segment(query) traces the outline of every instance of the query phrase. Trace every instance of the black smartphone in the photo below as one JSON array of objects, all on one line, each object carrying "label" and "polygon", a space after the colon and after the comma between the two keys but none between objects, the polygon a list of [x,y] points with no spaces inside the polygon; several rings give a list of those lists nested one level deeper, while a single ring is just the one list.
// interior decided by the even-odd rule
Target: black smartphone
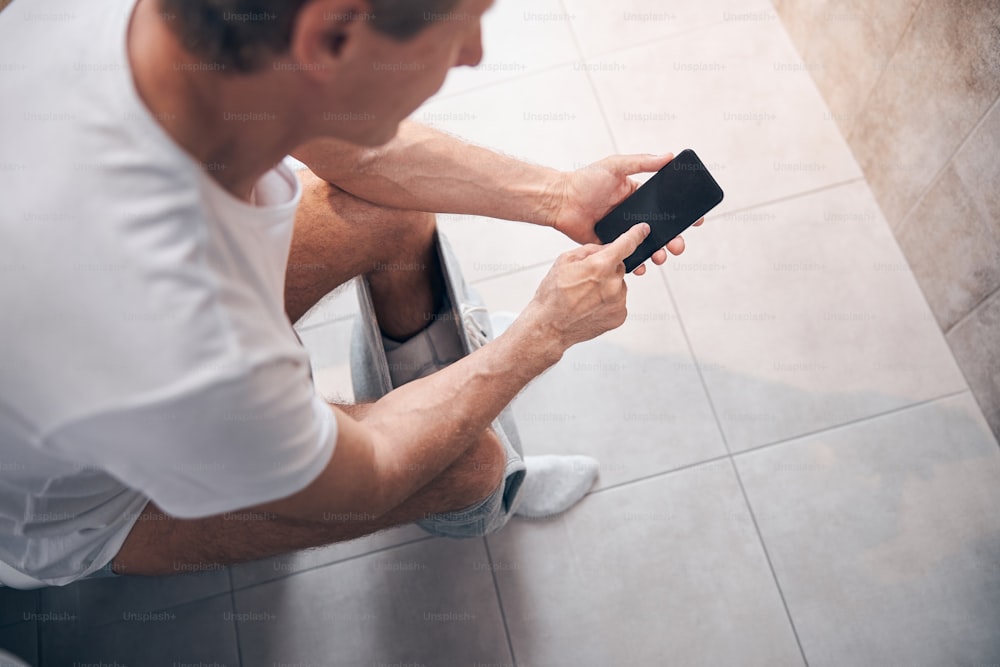
[{"label": "black smartphone", "polygon": [[624,262],[627,272],[631,272],[651,257],[653,253],[701,218],[724,199],[723,191],[695,152],[689,149],[683,151],[595,225],[595,232],[604,244],[612,242],[635,224],[647,222],[651,229],[649,236]]}]

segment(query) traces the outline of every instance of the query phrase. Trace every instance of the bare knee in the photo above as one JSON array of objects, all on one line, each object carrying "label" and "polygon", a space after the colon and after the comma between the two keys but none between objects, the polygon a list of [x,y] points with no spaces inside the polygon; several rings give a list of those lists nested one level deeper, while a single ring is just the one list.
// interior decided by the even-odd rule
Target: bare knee
[{"label": "bare knee", "polygon": [[[428,490],[433,490],[433,496],[428,499],[430,507],[421,508],[422,514],[462,509],[490,496],[503,481],[507,458],[503,445],[492,429],[487,429],[473,445],[438,477],[428,485]],[[363,420],[374,404],[369,403],[340,406],[354,418]]]},{"label": "bare knee", "polygon": [[473,504],[490,496],[502,482],[506,463],[506,455],[502,443],[492,430],[487,430],[479,439],[455,465],[457,493],[462,497],[463,507]]},{"label": "bare knee", "polygon": [[428,268],[419,264],[424,263],[431,252],[437,227],[435,215],[431,213],[388,208],[376,207],[371,212],[374,224],[386,230],[385,242],[379,250],[376,260],[371,272],[376,273],[395,270],[424,271]]},{"label": "bare knee", "polygon": [[[436,215],[428,212],[401,209],[374,203],[356,196],[330,183],[322,181],[311,185],[317,193],[312,196],[323,200],[322,207],[334,213],[344,224],[337,242],[352,245],[352,252],[363,251],[373,261],[389,262],[398,258],[418,255],[431,247],[436,229]],[[361,272],[368,273],[373,269],[367,268]],[[345,239],[344,232],[350,237]]]},{"label": "bare knee", "polygon": [[436,216],[432,213],[399,209],[374,203],[356,196],[308,172],[299,172],[303,183],[303,196],[296,219],[296,234],[293,240],[293,251],[311,252],[325,257],[343,271],[342,282],[357,275],[374,271],[371,263],[396,261],[399,257],[418,254],[431,247],[436,229]]}]

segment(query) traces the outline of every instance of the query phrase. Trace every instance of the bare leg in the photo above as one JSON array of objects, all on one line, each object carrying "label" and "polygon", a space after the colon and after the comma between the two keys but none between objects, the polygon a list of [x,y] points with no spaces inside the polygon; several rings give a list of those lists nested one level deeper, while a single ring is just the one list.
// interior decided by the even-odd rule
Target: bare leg
[{"label": "bare leg", "polygon": [[439,306],[444,283],[433,246],[435,219],[434,214],[381,207],[357,198],[304,171],[300,173],[304,191],[296,223],[286,276],[285,300],[288,317],[294,323],[325,295],[358,275],[368,274],[375,309],[384,332],[391,337],[403,339],[425,327]]},{"label": "bare leg", "polygon": [[[112,563],[115,573],[133,575],[165,575],[202,569],[206,566],[232,564],[353,539],[381,530],[425,518],[429,515],[465,508],[490,495],[501,482],[506,459],[502,444],[492,430],[487,430],[479,441],[448,469],[392,511],[380,517],[361,515],[331,515],[326,521],[318,522],[284,519],[247,509],[195,520],[171,518],[150,501]],[[368,406],[345,406],[354,417],[363,419]]]},{"label": "bare leg", "polygon": [[[368,274],[376,311],[386,334],[401,339],[422,329],[436,310],[443,285],[432,244],[435,230],[435,218],[432,214],[384,208],[356,198],[324,182],[307,172],[300,172],[305,190],[296,223],[285,285],[286,313],[294,323],[325,295],[358,275]],[[501,481],[506,457],[501,443],[490,429],[454,464],[395,509],[382,516],[333,516],[322,522],[296,521],[253,512],[253,508],[196,520],[174,519],[149,502],[113,562],[114,571],[125,574],[160,575],[192,570],[191,565],[230,564],[348,540],[435,514],[464,508],[490,495]],[[341,406],[355,417],[363,420],[367,406]]]}]

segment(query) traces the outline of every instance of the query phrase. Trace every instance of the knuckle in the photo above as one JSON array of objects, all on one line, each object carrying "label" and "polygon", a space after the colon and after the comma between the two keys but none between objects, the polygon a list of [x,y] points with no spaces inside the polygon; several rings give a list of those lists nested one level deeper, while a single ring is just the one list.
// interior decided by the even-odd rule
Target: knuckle
[{"label": "knuckle", "polygon": [[560,269],[576,260],[580,257],[579,249],[571,249],[573,250],[566,251],[559,255],[553,265],[553,269]]}]

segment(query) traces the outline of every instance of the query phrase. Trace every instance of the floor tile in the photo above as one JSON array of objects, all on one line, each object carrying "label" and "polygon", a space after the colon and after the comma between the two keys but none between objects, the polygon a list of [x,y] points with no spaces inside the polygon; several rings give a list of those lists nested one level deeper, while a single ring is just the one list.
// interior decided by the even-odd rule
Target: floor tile
[{"label": "floor tile", "polygon": [[346,319],[329,322],[297,330],[300,339],[309,353],[314,381],[319,393],[330,402],[339,403],[353,403],[354,397],[350,366],[350,347],[353,319]]},{"label": "floor tile", "polygon": [[[629,278],[629,318],[622,327],[570,349],[558,364],[536,380],[517,398],[514,410],[526,454],[575,453],[592,455],[602,462],[599,489],[723,455],[726,451],[665,286],[654,271],[645,276]],[[548,269],[537,269],[475,284],[492,312],[519,312],[529,301]]]},{"label": "floor tile", "polygon": [[800,653],[730,463],[724,460],[592,495],[576,510],[549,521],[515,521],[502,532],[488,538],[515,656],[519,665],[643,665],[669,664],[684,665],[802,665]]},{"label": "floor tile", "polygon": [[415,664],[439,666],[507,663],[511,662],[486,550],[482,539],[459,541],[437,539],[404,546],[235,592],[244,667],[302,664],[321,666]]},{"label": "floor tile", "polygon": [[[948,332],[992,293],[1000,288],[1000,226],[994,217],[978,207],[981,190],[969,189],[950,164],[924,195],[920,205],[913,208],[903,224],[895,230],[896,237],[942,330]],[[1000,182],[1000,163],[994,168],[996,180]]]},{"label": "floor tile", "polygon": [[0,629],[0,667],[12,667],[12,661],[7,659],[4,653],[8,654],[28,665],[38,665],[38,631],[36,622],[32,621],[6,626]]},{"label": "floor tile", "polygon": [[411,524],[383,531],[354,540],[319,548],[306,550],[232,566],[232,579],[234,589],[244,588],[287,576],[301,571],[313,569],[407,543],[430,538],[429,534],[415,525]]},{"label": "floor tile", "polygon": [[202,572],[159,577],[114,577],[78,581],[63,587],[50,587],[41,590],[41,613],[50,615],[57,620],[77,622],[82,627],[96,626],[121,620],[124,614],[151,612],[214,596],[230,590],[229,575],[223,567]]},{"label": "floor tile", "polygon": [[1000,494],[1000,452],[972,397],[968,393],[737,457],[738,468],[810,665],[821,666],[894,664],[920,666],[994,664],[1000,661]]},{"label": "floor tile", "polygon": [[850,136],[850,141],[889,222],[895,229],[931,184],[942,167],[961,146],[1000,96],[1000,13],[994,3],[983,3],[976,0],[954,0],[944,3],[920,2],[889,60],[883,63],[883,73],[866,100]]},{"label": "floor tile", "polygon": [[731,449],[736,451],[796,436],[965,389],[966,384],[903,257],[866,185],[858,183],[831,189],[764,208],[717,219],[687,234],[688,251],[664,270]]},{"label": "floor tile", "polygon": [[227,594],[166,610],[140,613],[132,612],[116,622],[98,627],[84,627],[79,624],[47,625],[42,627],[42,666],[97,665],[141,665],[145,667],[178,667],[182,665],[202,665],[220,667],[236,667],[240,666],[231,597]]},{"label": "floor tile", "polygon": [[655,2],[648,0],[622,0],[612,3],[595,0],[564,0],[573,30],[579,40],[585,56],[590,57],[632,45],[719,23],[746,22],[756,25],[763,22],[777,23],[778,17],[768,0],[706,0],[697,3]]},{"label": "floor tile", "polygon": [[451,71],[438,97],[444,97],[473,88],[489,85],[577,59],[577,52],[568,17],[559,0],[510,0],[495,3],[482,19],[484,54],[483,62],[477,68],[458,68]]},{"label": "floor tile", "polygon": [[892,2],[874,3],[863,0],[844,0],[802,3],[795,0],[775,0],[774,4],[784,26],[803,58],[830,108],[831,120],[835,120],[845,136],[849,136],[871,91],[879,82],[893,53],[922,0],[896,0]]},{"label": "floor tile", "polygon": [[[616,153],[585,72],[570,65],[429,103],[415,116],[431,125],[477,144],[545,166],[565,170],[576,169]],[[558,232],[531,224],[455,215],[439,215],[439,224],[455,247],[467,281],[507,273],[549,261],[577,244]]]},{"label": "floor tile", "polygon": [[751,22],[733,21],[612,54],[603,60],[607,66],[590,72],[620,151],[658,153],[693,148],[702,158],[727,195],[717,212],[733,211],[861,176],[861,171],[835,124],[827,120],[828,110],[779,21]]},{"label": "floor tile", "polygon": [[1000,328],[1000,289],[971,313],[948,333],[947,338],[954,352],[957,361],[964,373],[970,387],[982,408],[986,419],[995,433],[1000,438],[1000,348],[996,345],[998,328]]},{"label": "floor tile", "polygon": [[356,295],[355,286],[353,281],[343,285],[323,298],[296,323],[296,330],[306,330],[330,322],[351,317],[359,311]]},{"label": "floor tile", "polygon": [[465,279],[470,282],[520,271],[541,265],[549,265],[563,252],[578,247],[577,243],[551,229],[529,224],[468,216],[447,215],[439,217],[438,225],[452,244]]},{"label": "floor tile", "polygon": [[0,591],[0,626],[23,622],[30,619],[30,615],[38,611],[39,590],[20,590],[3,587]]},{"label": "floor tile", "polygon": [[553,168],[566,169],[581,167],[613,153],[613,145],[586,73],[578,66],[567,65],[473,91],[441,99],[432,99],[414,114],[415,119],[481,145]]}]

